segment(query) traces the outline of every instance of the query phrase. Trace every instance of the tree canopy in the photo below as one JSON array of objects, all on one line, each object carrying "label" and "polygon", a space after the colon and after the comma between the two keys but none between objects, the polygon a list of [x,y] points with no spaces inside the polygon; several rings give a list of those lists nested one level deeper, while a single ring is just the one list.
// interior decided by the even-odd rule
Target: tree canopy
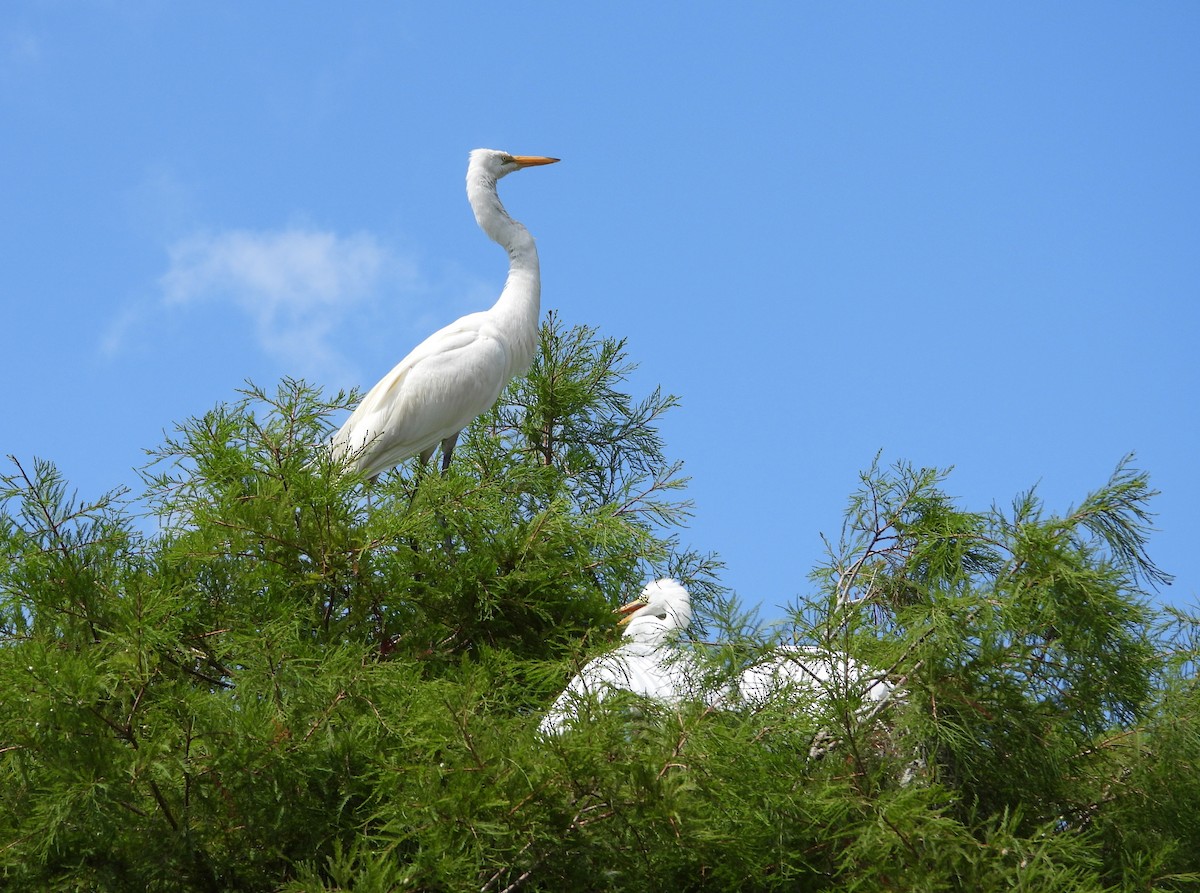
[{"label": "tree canopy", "polygon": [[[10,890],[382,891],[649,890],[1185,890],[1200,880],[1200,693],[1195,682],[1200,620],[1154,604],[1154,589],[1170,579],[1147,555],[1152,487],[1130,458],[1064,514],[1049,512],[1032,489],[1007,506],[965,510],[945,493],[948,471],[877,462],[865,471],[809,591],[785,622],[768,628],[720,587],[718,559],[687,548],[679,533],[689,514],[681,463],[669,457],[656,425],[677,400],[656,390],[640,400],[627,393],[631,365],[622,342],[549,317],[533,369],[465,432],[448,475],[403,468],[372,485],[338,472],[326,447],[334,415],[355,400],[287,379],[272,391],[249,385],[236,401],[184,422],[149,455],[141,490],[80,499],[49,461],[12,458],[0,488],[0,880]],[[725,708],[614,700],[566,735],[539,737],[538,720],[575,671],[616,641],[611,609],[663,574],[688,586],[698,615],[686,643],[718,687],[781,640],[841,651],[887,674],[896,695],[868,710],[850,691],[799,708],[793,700]]]}]

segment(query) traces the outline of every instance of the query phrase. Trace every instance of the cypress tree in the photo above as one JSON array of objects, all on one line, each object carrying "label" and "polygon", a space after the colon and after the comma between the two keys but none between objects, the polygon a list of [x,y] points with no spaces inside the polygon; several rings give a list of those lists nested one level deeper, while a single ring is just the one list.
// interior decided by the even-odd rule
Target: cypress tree
[{"label": "cypress tree", "polygon": [[[249,384],[236,400],[182,423],[150,455],[141,490],[80,499],[50,462],[12,458],[0,486],[0,880],[12,890],[837,890],[1184,890],[1200,878],[1200,701],[1195,678],[1200,628],[1193,614],[1153,607],[1153,590],[1170,579],[1146,554],[1153,489],[1128,458],[1078,506],[1056,515],[1031,490],[1005,508],[963,509],[944,491],[948,471],[877,463],[864,472],[824,563],[785,623],[768,629],[719,586],[720,562],[685,547],[679,533],[690,512],[681,463],[670,458],[656,426],[677,401],[657,389],[639,399],[627,393],[631,365],[623,342],[549,316],[532,371],[466,431],[447,476],[405,467],[370,485],[334,468],[326,446],[334,415],[354,402],[288,379],[269,391]],[[578,667],[617,641],[610,610],[654,576],[675,575],[691,590],[697,620],[686,642],[717,690],[780,641],[841,651],[888,674],[895,696],[870,708],[850,689],[810,703],[660,705],[615,697],[578,729],[549,739],[537,735],[539,717]]]}]

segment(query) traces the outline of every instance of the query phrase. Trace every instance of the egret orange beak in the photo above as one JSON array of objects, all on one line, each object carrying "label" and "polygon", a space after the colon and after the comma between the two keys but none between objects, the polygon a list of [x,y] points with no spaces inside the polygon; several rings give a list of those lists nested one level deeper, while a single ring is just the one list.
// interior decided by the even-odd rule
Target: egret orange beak
[{"label": "egret orange beak", "polygon": [[540,156],[522,156],[518,155],[511,158],[521,167],[537,166],[551,164],[560,161],[560,159]]},{"label": "egret orange beak", "polygon": [[618,622],[617,626],[621,627],[629,623],[632,619],[633,614],[639,609],[645,606],[647,602],[641,597],[614,610],[614,613],[624,615]]}]

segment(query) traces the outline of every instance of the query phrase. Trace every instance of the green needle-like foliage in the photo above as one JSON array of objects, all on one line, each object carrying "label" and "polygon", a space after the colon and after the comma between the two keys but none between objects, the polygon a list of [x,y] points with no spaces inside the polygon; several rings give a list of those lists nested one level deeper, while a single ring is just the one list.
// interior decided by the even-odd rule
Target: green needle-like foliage
[{"label": "green needle-like foliage", "polygon": [[[744,890],[1187,890],[1200,878],[1200,623],[1189,614],[1152,608],[1153,588],[1170,580],[1147,556],[1152,489],[1128,459],[1077,507],[1055,515],[1030,491],[1007,509],[964,510],[941,489],[948,473],[902,465],[869,468],[806,598],[771,632],[720,589],[716,559],[683,548],[679,531],[689,515],[680,463],[668,458],[656,424],[676,400],[656,390],[640,400],[627,393],[625,344],[550,316],[532,372],[464,433],[449,475],[409,466],[370,484],[334,468],[326,443],[347,394],[327,400],[302,382],[284,381],[273,393],[251,386],[236,401],[184,422],[150,456],[143,493],[78,499],[50,463],[12,459],[0,489],[0,884],[13,890],[379,891]],[[566,734],[540,737],[538,720],[575,671],[616,642],[610,609],[664,573],[687,583],[698,615],[686,642],[717,697],[670,706],[614,695]],[[889,678],[893,696],[871,703],[854,687],[745,705],[729,694],[733,676],[782,640],[845,653]]]}]

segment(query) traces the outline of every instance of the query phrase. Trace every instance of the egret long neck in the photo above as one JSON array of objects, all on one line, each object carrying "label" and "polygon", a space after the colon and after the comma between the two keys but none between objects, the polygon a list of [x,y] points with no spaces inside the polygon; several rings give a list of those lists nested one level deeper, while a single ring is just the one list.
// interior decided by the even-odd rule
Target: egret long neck
[{"label": "egret long neck", "polygon": [[510,376],[524,373],[528,368],[535,352],[540,308],[540,266],[534,239],[524,226],[510,217],[498,197],[496,180],[484,172],[471,170],[467,179],[467,194],[478,224],[490,238],[505,249],[509,257],[509,273],[502,292],[491,311],[496,323],[508,334],[510,353]]}]

